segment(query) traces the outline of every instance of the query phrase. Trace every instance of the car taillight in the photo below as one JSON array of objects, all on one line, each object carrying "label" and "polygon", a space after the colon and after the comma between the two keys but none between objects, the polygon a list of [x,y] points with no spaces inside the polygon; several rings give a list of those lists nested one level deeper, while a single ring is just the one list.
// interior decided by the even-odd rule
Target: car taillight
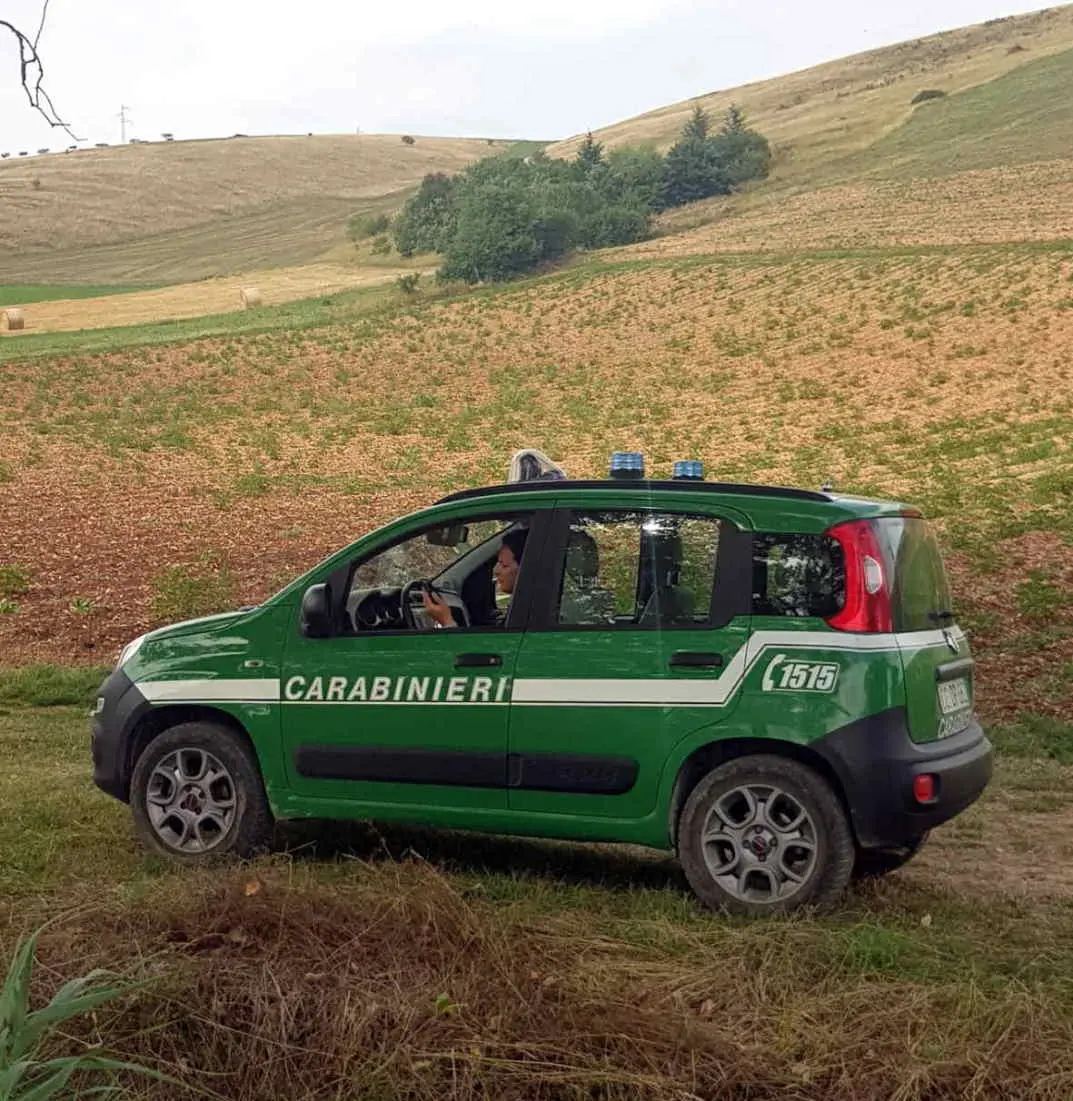
[{"label": "car taillight", "polygon": [[882,555],[875,530],[868,520],[858,520],[837,524],[826,533],[842,547],[845,565],[845,603],[843,609],[827,620],[829,625],[839,630],[868,633],[887,633],[892,631],[892,616],[890,596],[885,574]]}]

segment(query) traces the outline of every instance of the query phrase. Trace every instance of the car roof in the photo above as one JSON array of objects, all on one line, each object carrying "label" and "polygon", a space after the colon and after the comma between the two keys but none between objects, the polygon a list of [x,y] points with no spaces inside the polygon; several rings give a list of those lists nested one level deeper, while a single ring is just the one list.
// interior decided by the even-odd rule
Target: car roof
[{"label": "car roof", "polygon": [[540,491],[563,492],[593,490],[653,493],[673,491],[681,493],[724,494],[759,497],[780,497],[799,501],[803,500],[828,503],[835,499],[824,492],[787,487],[713,482],[689,479],[654,480],[638,479],[615,479],[591,480],[549,479],[500,484],[457,491],[440,499],[437,504],[509,493]]}]

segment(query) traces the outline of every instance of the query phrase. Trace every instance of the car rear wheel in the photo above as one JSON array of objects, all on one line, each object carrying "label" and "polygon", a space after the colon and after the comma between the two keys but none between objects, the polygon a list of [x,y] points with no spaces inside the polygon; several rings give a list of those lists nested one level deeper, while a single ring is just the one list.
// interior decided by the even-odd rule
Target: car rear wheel
[{"label": "car rear wheel", "polygon": [[754,916],[785,914],[806,906],[825,908],[838,900],[849,882],[856,855],[851,830],[840,800],[822,776],[797,761],[776,756],[758,755],[734,759],[712,770],[695,787],[683,807],[678,830],[679,857],[688,880],[695,893],[709,908]]},{"label": "car rear wheel", "polygon": [[906,845],[895,848],[872,850],[862,850],[858,852],[853,872],[853,879],[862,880],[879,878],[904,866],[917,854],[929,835],[926,833],[909,841]]},{"label": "car rear wheel", "polygon": [[148,848],[171,859],[197,864],[228,856],[246,857],[266,848],[271,836],[273,822],[256,758],[243,738],[225,726],[195,721],[173,727],[150,742],[136,762],[131,785],[131,801],[136,831]]}]

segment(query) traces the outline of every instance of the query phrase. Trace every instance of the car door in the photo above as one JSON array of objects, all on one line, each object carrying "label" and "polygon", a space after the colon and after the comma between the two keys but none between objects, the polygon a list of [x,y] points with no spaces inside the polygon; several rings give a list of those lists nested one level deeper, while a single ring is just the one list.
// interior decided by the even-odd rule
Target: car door
[{"label": "car door", "polygon": [[750,544],[743,518],[703,513],[684,505],[623,507],[610,498],[558,511],[555,531],[549,538],[546,600],[536,602],[516,663],[509,736],[511,779],[508,803],[512,811],[634,820],[654,811],[665,760],[674,746],[689,733],[724,720],[736,705],[749,632]]},{"label": "car door", "polygon": [[[501,624],[482,623],[437,630],[429,618],[418,615],[418,623],[375,625],[377,598],[397,602],[398,587],[420,578],[449,578],[477,563],[464,585],[471,606],[485,605],[491,619],[492,564],[503,532],[525,528],[535,542],[534,511],[510,513],[451,515],[451,527],[469,532],[462,547],[430,543],[428,522],[367,553],[344,569],[347,606],[343,630],[326,637],[305,637],[297,619],[285,648],[282,684],[282,736],[290,785],[297,796],[350,802],[372,813],[377,806],[402,805],[495,810],[505,808],[507,718],[511,678],[524,629],[524,605],[534,552],[523,554],[516,590]],[[443,519],[433,527],[442,534]]]}]

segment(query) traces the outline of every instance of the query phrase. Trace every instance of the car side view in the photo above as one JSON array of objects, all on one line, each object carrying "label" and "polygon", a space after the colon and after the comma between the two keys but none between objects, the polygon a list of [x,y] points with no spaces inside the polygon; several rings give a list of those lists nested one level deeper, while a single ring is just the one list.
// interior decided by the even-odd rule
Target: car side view
[{"label": "car side view", "polygon": [[323,562],[257,607],[162,628],[131,642],[100,690],[93,719],[93,756],[97,786],[131,805],[138,833],[152,850],[191,863],[266,847],[276,820],[303,818],[372,819],[543,837],[639,844],[674,850],[695,893],[707,906],[760,915],[835,903],[853,876],[883,874],[910,859],[931,829],[970,806],[991,778],[991,747],[973,714],[973,662],[966,637],[956,624],[937,543],[920,511],[903,504],[800,489],[706,482],[697,462],[676,463],[671,479],[647,479],[641,455],[616,453],[607,480],[573,481],[537,450],[517,453],[506,484],[457,493],[373,532]]}]

